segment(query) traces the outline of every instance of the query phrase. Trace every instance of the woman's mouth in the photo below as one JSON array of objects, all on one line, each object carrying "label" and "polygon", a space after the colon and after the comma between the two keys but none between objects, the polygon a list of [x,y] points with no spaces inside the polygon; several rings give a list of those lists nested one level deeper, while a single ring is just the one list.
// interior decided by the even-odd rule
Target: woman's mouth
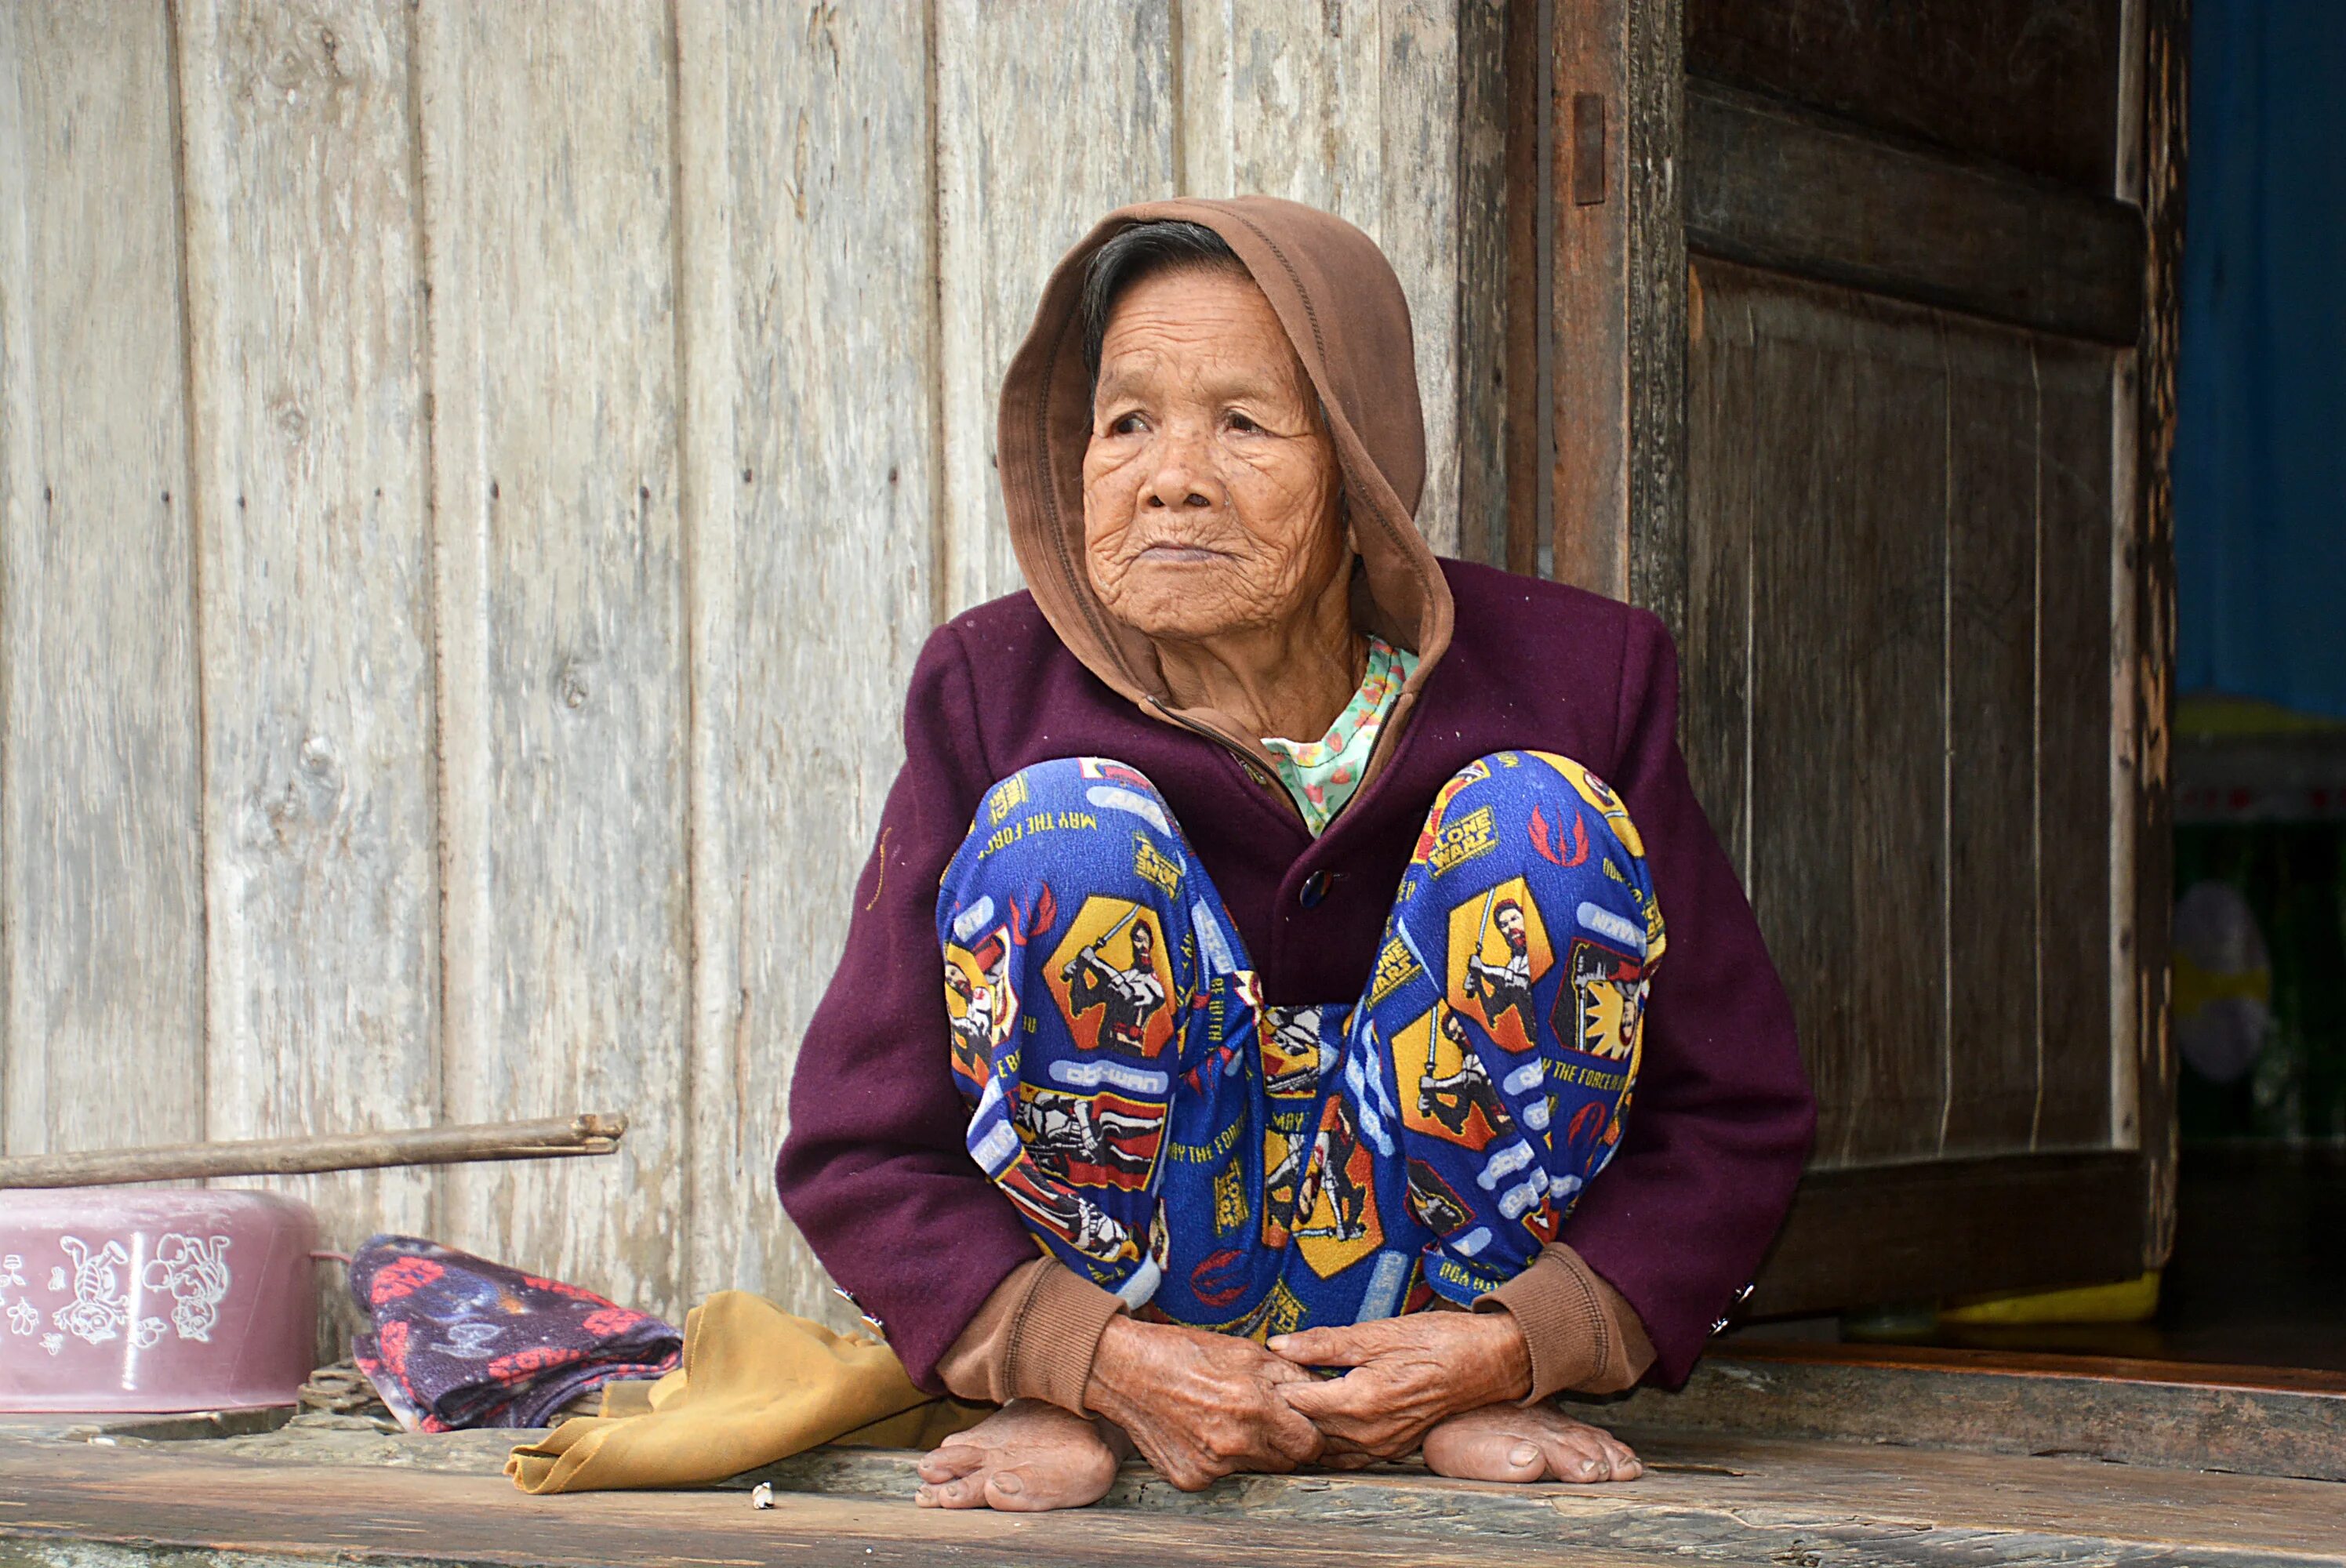
[{"label": "woman's mouth", "polygon": [[1219,561],[1227,558],[1225,553],[1201,545],[1172,544],[1160,544],[1148,546],[1141,551],[1136,560],[1152,564],[1195,564]]}]

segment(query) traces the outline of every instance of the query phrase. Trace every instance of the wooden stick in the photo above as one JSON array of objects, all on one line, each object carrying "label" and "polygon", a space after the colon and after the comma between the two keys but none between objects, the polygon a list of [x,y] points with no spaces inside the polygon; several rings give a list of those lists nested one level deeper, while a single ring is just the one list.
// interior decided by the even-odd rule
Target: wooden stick
[{"label": "wooden stick", "polygon": [[237,1176],[291,1175],[370,1168],[613,1154],[628,1125],[626,1115],[587,1115],[569,1118],[371,1133],[158,1146],[80,1153],[0,1157],[0,1189],[68,1187]]}]

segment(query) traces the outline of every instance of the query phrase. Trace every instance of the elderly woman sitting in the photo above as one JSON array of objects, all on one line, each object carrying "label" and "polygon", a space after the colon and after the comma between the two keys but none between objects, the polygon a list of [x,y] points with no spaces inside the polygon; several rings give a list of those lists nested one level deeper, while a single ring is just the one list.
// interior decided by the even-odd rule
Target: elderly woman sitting
[{"label": "elderly woman sitting", "polygon": [[1057,268],[1003,389],[998,466],[1028,588],[940,627],[919,658],[905,707],[906,757],[853,901],[843,961],[805,1036],[777,1179],[791,1217],[922,1383],[1006,1408],[923,1461],[924,1502],[1030,1509],[1084,1504],[1103,1493],[1127,1442],[1184,1489],[1230,1472],[1423,1453],[1440,1472],[1500,1481],[1629,1480],[1639,1469],[1627,1447],[1546,1406],[1551,1394],[1682,1380],[1759,1262],[1787,1207],[1814,1119],[1785,999],[1737,881],[1693,798],[1675,740],[1676,660],[1653,616],[1572,589],[1433,557],[1413,523],[1425,463],[1406,302],[1383,256],[1349,224],[1287,202],[1250,199],[1155,203],[1111,214]]}]

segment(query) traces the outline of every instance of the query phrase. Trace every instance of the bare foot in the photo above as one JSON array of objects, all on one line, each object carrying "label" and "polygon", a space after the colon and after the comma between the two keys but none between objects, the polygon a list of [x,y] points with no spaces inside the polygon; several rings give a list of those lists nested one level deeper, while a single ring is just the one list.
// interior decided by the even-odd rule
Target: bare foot
[{"label": "bare foot", "polygon": [[1447,1419],[1431,1429],[1422,1442],[1424,1462],[1436,1472],[1451,1478],[1526,1483],[1546,1480],[1585,1483],[1634,1480],[1643,1473],[1635,1452],[1605,1431],[1572,1420],[1545,1405],[1493,1404]]},{"label": "bare foot", "polygon": [[1118,1460],[1090,1420],[1047,1402],[1021,1399],[969,1430],[951,1436],[917,1463],[923,1482],[914,1498],[921,1507],[966,1508],[987,1507],[1004,1511],[1042,1511],[1085,1506],[1104,1496],[1117,1471]]}]

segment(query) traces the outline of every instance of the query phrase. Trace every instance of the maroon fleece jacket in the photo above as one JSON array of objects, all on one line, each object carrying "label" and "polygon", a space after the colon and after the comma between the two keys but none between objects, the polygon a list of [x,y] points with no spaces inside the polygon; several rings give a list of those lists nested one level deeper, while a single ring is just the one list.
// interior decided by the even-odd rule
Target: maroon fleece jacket
[{"label": "maroon fleece jacket", "polygon": [[791,1090],[790,1130],[776,1167],[782,1203],[831,1276],[882,1328],[916,1382],[937,1390],[936,1363],[1005,1275],[1037,1254],[1016,1212],[965,1154],[966,1111],[952,1081],[933,913],[940,879],[992,783],[1027,764],[1076,755],[1110,756],[1145,771],[1170,803],[1230,911],[1273,1004],[1349,1002],[1364,988],[1390,901],[1437,788],[1473,759],[1504,748],[1544,749],[1576,758],[1616,788],[1638,827],[1670,939],[1649,993],[1641,1069],[1619,1154],[1586,1190],[1560,1236],[1636,1308],[1657,1351],[1654,1380],[1681,1383],[1760,1261],[1787,1212],[1815,1123],[1789,1004],[1744,895],[1690,787],[1676,738],[1678,665],[1668,636],[1652,615],[1563,585],[1444,560],[1456,610],[1453,639],[1384,766],[1319,839],[1311,838],[1270,777],[1220,743],[1152,719],[1079,662],[1023,591],[975,608],[936,630],[918,660],[906,701],[905,764],[888,796],[873,854],[857,886],[842,963],[808,1027]]}]

